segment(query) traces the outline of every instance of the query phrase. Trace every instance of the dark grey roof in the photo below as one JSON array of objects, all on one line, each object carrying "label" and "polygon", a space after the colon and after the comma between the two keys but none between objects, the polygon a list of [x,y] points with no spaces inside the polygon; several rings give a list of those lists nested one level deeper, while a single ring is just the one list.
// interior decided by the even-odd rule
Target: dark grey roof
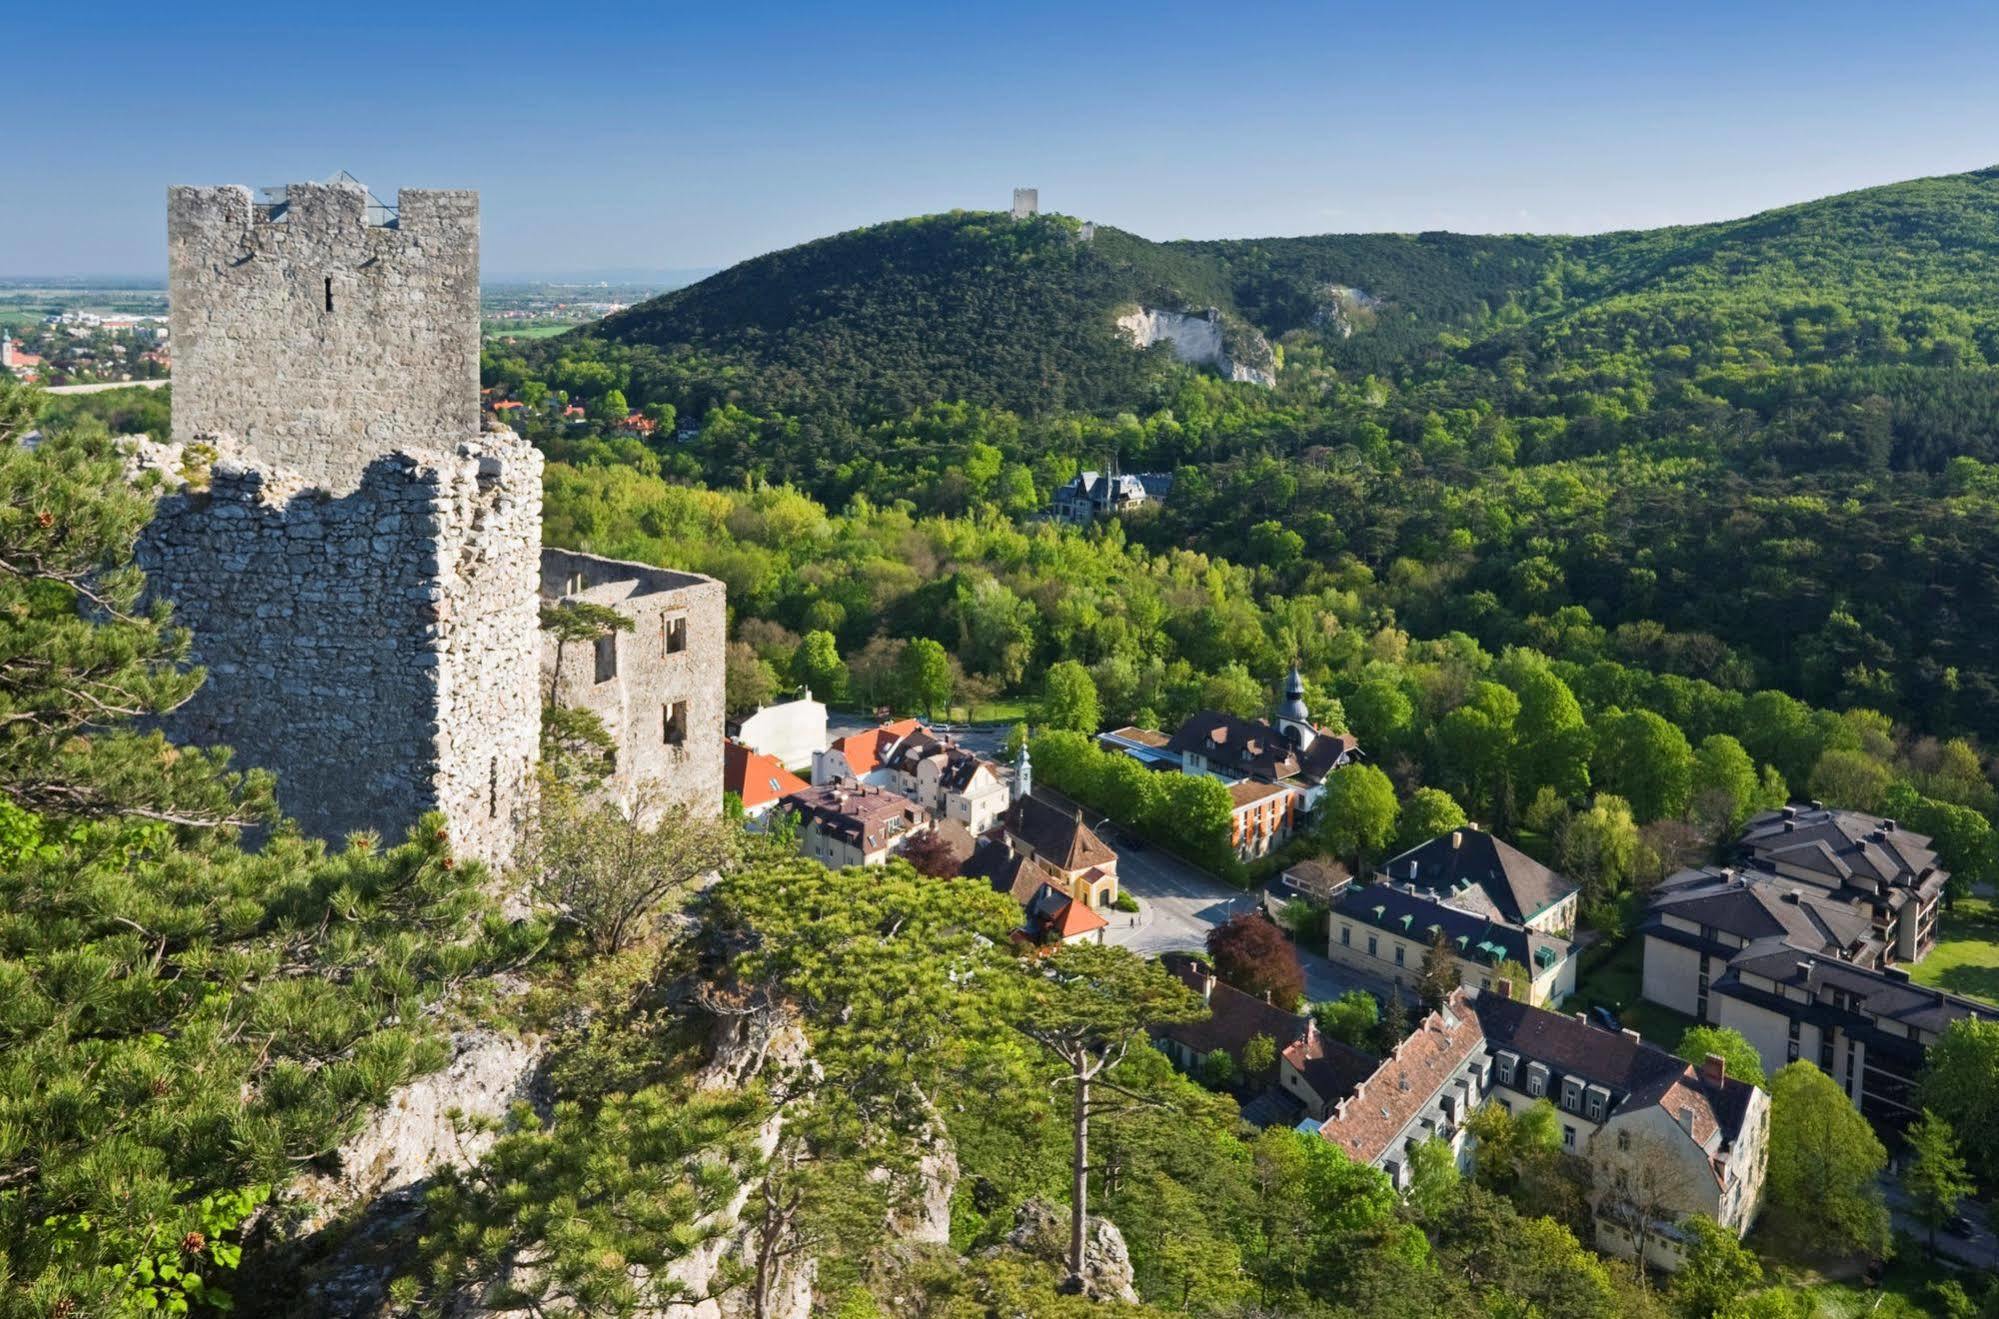
[{"label": "dark grey roof", "polygon": [[[1307,1033],[1308,1017],[1290,1013],[1216,979],[1209,996],[1209,1015],[1199,1020],[1154,1027],[1153,1036],[1175,1040],[1200,1056],[1222,1048],[1240,1063],[1242,1048],[1257,1035],[1267,1035],[1280,1053]],[[1167,953],[1161,960],[1166,969],[1199,994],[1210,971],[1204,964],[1185,954]]]},{"label": "dark grey roof", "polygon": [[1941,889],[1949,874],[1940,868],[1930,837],[1906,830],[1895,821],[1851,811],[1792,805],[1751,818],[1738,844],[1750,863],[1772,870],[1780,866],[1831,888],[1857,888],[1870,895],[1889,896],[1879,889],[1915,889],[1929,895]]},{"label": "dark grey roof", "polygon": [[1522,1001],[1487,993],[1478,996],[1473,1006],[1483,1028],[1488,1051],[1510,1050],[1525,1059],[1542,1062],[1553,1073],[1603,1087],[1612,1094],[1612,1112],[1665,1102],[1670,1110],[1683,1098],[1703,1099],[1724,1140],[1732,1143],[1739,1135],[1755,1086],[1742,1078],[1726,1077],[1717,1085],[1705,1079],[1698,1067],[1633,1035],[1593,1025],[1585,1019],[1534,1007]]},{"label": "dark grey roof", "polygon": [[1263,720],[1249,720],[1219,711],[1200,711],[1189,717],[1168,741],[1168,750],[1182,756],[1191,752],[1250,777],[1269,780],[1294,779],[1315,785],[1342,764],[1359,756],[1357,740],[1348,734],[1320,732],[1302,753],[1287,734]]},{"label": "dark grey roof", "polygon": [[1769,939],[1746,949],[1731,962],[1729,972],[1716,987],[1731,988],[1746,974],[1809,991],[1815,1003],[1829,1010],[1839,1010],[1830,998],[1836,990],[1855,1008],[1877,1022],[1890,1021],[1939,1034],[1953,1021],[1963,1019],[1999,1020],[1999,1009],[1913,983],[1893,971],[1861,967],[1796,948],[1778,939]]},{"label": "dark grey roof", "polygon": [[1853,953],[1866,947],[1874,931],[1868,916],[1820,890],[1759,871],[1702,869],[1681,872],[1666,880],[1651,901],[1646,930],[1655,933],[1664,927],[1655,918],[1669,914],[1751,941],[1780,937],[1799,947],[1817,951]]},{"label": "dark grey roof", "polygon": [[1334,897],[1331,910],[1365,926],[1383,929],[1426,945],[1432,940],[1431,926],[1436,926],[1464,959],[1491,965],[1507,957],[1527,967],[1535,976],[1568,954],[1570,946],[1566,940],[1540,934],[1448,903],[1427,892],[1412,893],[1393,883],[1351,884]]},{"label": "dark grey roof", "polygon": [[1092,867],[1115,863],[1118,857],[1084,822],[1078,809],[1061,807],[1034,795],[1017,800],[1004,817],[1004,829],[1049,864],[1067,872],[1078,872]]},{"label": "dark grey roof", "polygon": [[[1469,897],[1470,888],[1481,890],[1500,920],[1522,925],[1576,891],[1578,886],[1505,842],[1470,825],[1416,846],[1384,863],[1383,872],[1395,883],[1414,883],[1418,888],[1433,890],[1440,898]],[[1477,906],[1475,897],[1460,905]]]}]

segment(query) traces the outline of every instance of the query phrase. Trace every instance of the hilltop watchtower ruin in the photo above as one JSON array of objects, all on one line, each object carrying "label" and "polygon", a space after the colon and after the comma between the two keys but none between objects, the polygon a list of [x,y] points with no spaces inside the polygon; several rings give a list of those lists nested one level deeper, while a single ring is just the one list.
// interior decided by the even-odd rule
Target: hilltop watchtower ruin
[{"label": "hilltop watchtower ruin", "polygon": [[[479,430],[478,197],[469,191],[404,191],[387,207],[348,178],[291,186],[262,201],[244,187],[174,187],[169,194],[175,441],[216,450],[209,486],[162,497],[138,549],[152,589],[172,602],[209,680],[166,724],[175,741],[233,746],[240,762],[277,772],[280,804],[311,833],[331,838],[368,828],[395,839],[425,810],[444,811],[459,849],[492,862],[505,861],[533,807],[543,697],[541,455],[509,429]],[[720,808],[723,613],[722,586],[710,579],[568,554],[548,594],[573,593],[573,582],[635,582],[660,645],[619,668],[617,639],[586,694],[623,749],[609,792],[632,802],[641,770],[684,801]]]}]

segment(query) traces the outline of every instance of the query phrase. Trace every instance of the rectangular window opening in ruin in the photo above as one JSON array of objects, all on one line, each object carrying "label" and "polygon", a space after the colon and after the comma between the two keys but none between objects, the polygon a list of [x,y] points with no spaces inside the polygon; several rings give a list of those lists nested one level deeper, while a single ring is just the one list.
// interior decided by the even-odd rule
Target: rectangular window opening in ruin
[{"label": "rectangular window opening in ruin", "polygon": [[333,281],[329,275],[324,282],[325,309],[329,314],[334,310],[333,289]]},{"label": "rectangular window opening in ruin", "polygon": [[687,644],[687,618],[683,615],[662,618],[662,649],[664,654],[673,654],[685,651]]},{"label": "rectangular window opening in ruin", "polygon": [[602,683],[609,681],[617,676],[617,640],[615,632],[597,638],[595,645],[595,682]]},{"label": "rectangular window opening in ruin", "polygon": [[687,733],[687,702],[678,701],[663,707],[663,740],[666,745],[678,747],[685,744]]}]

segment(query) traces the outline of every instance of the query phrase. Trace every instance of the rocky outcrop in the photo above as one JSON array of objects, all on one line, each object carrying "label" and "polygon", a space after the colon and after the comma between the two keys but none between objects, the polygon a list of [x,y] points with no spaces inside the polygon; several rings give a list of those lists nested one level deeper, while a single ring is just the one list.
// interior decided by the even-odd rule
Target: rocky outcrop
[{"label": "rocky outcrop", "polygon": [[[1118,1228],[1106,1218],[1091,1216],[1086,1227],[1082,1275],[1080,1279],[1081,1293],[1093,1299],[1137,1303],[1129,1252]],[[1006,1244],[1024,1253],[1066,1267],[1069,1238],[1069,1215],[1045,1201],[1035,1197],[1023,1203],[1017,1212],[1015,1224]]]},{"label": "rocky outcrop", "polygon": [[288,1240],[290,1258],[322,1260],[311,1267],[301,1294],[311,1313],[324,1316],[359,1316],[375,1314],[422,1214],[423,1195],[439,1170],[468,1167],[482,1157],[497,1139],[499,1126],[516,1103],[533,1101],[546,1042],[479,1029],[453,1034],[451,1062],[442,1070],[404,1086],[359,1134],[340,1148],[332,1171],[304,1175],[288,1188],[273,1218],[274,1230]]},{"label": "rocky outcrop", "polygon": [[1175,359],[1187,364],[1212,367],[1229,380],[1275,386],[1275,357],[1268,344],[1253,330],[1225,324],[1220,311],[1212,306],[1199,314],[1141,307],[1119,316],[1115,322],[1137,348],[1144,349],[1162,342],[1170,343]]},{"label": "rocky outcrop", "polygon": [[1328,284],[1319,289],[1319,304],[1313,316],[1314,325],[1343,339],[1351,337],[1357,327],[1371,321],[1379,300],[1359,288],[1337,284]]}]

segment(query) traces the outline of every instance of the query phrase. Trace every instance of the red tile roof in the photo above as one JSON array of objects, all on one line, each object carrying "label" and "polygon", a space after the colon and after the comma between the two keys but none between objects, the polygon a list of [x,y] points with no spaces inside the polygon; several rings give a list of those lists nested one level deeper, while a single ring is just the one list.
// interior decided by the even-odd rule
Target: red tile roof
[{"label": "red tile roof", "polygon": [[1049,927],[1059,939],[1065,940],[1105,928],[1109,922],[1093,909],[1072,899],[1054,916]]},{"label": "red tile roof", "polygon": [[1321,1136],[1336,1143],[1356,1162],[1371,1163],[1390,1151],[1393,1141],[1449,1082],[1459,1068],[1483,1043],[1484,1031],[1466,990],[1453,991],[1443,1010],[1429,1015],[1382,1066],[1337,1107],[1321,1128]]},{"label": "red tile roof", "polygon": [[864,777],[880,763],[885,752],[897,742],[919,728],[920,721],[910,718],[885,724],[840,738],[832,742],[831,749],[841,751],[845,754],[850,771],[856,778]]},{"label": "red tile roof", "polygon": [[808,788],[809,784],[774,758],[733,740],[724,742],[724,788],[739,795],[746,810],[752,810]]}]

